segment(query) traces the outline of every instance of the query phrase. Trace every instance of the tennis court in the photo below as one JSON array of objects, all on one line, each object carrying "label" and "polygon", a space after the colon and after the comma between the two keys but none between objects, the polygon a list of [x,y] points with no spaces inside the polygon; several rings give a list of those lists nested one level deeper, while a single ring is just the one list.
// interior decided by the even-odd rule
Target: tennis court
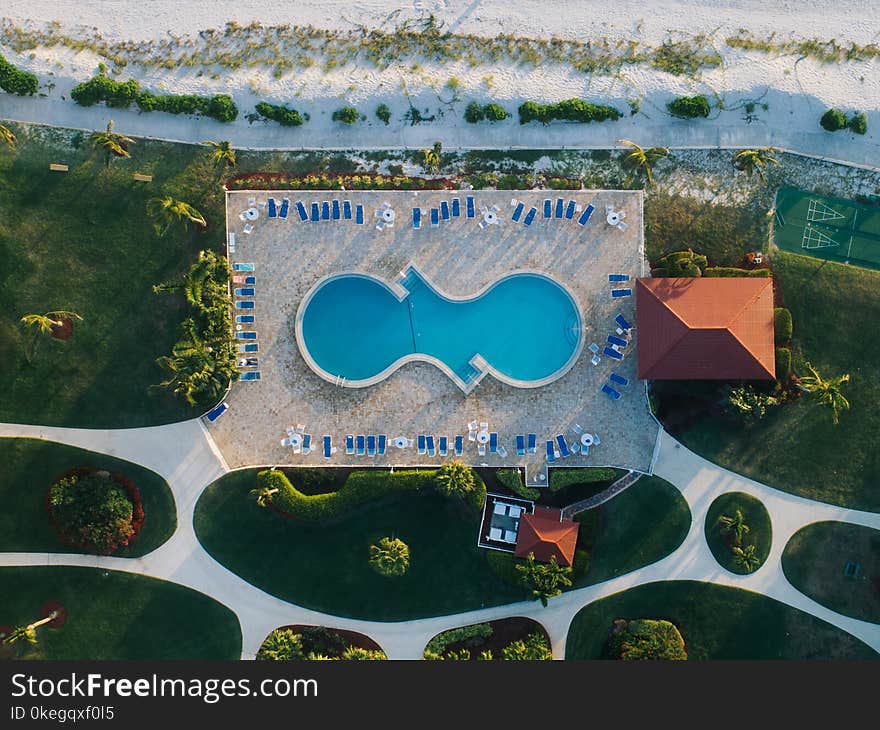
[{"label": "tennis court", "polygon": [[880,270],[880,207],[867,206],[853,201],[825,196],[789,187],[781,187],[777,193],[774,223],[774,242],[780,249],[827,260]]}]

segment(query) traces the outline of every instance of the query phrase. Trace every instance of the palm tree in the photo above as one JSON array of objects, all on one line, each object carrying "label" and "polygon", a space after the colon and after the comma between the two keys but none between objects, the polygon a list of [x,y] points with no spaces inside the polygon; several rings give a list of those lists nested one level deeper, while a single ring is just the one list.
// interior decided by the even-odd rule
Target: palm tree
[{"label": "palm tree", "polygon": [[38,643],[36,629],[55,620],[58,616],[58,610],[53,610],[45,617],[35,622],[28,625],[15,628],[2,642],[11,645],[23,639],[29,644],[34,645]]},{"label": "palm tree", "polygon": [[[219,395],[224,391],[228,382],[228,377],[208,346],[207,348],[198,338],[189,337],[174,344],[171,355],[159,357],[156,361],[159,366],[170,374],[169,378],[159,384],[159,387],[170,388],[174,393],[183,397],[189,405],[195,405],[198,397],[205,395]],[[190,328],[194,327],[194,322]]]},{"label": "palm tree", "polygon": [[[636,172],[640,170],[644,173],[649,187],[654,185],[652,167],[655,160],[667,157],[670,153],[668,148],[660,146],[647,148],[643,148],[633,141],[625,139],[620,139],[616,142],[632,150],[624,156],[626,161]],[[627,185],[633,176],[629,176],[626,181]]]},{"label": "palm tree", "polygon": [[742,567],[749,573],[753,572],[761,565],[761,560],[755,553],[756,546],[753,543],[743,548],[736,546],[732,547],[732,552],[734,556],[733,560],[734,564]]},{"label": "palm tree", "polygon": [[769,147],[768,148],[746,149],[740,151],[735,154],[732,159],[732,163],[735,169],[746,172],[750,178],[753,172],[757,172],[762,182],[766,184],[766,178],[763,170],[769,165],[779,165],[779,162],[774,155],[780,151],[775,148]]},{"label": "palm tree", "polygon": [[734,544],[738,546],[742,541],[742,537],[746,534],[750,532],[750,528],[746,522],[743,514],[740,509],[736,509],[733,517],[726,515],[720,515],[717,522],[721,525],[723,534],[732,534],[734,537]]},{"label": "palm tree", "polygon": [[515,567],[522,575],[524,584],[531,589],[533,597],[541,602],[542,606],[546,607],[549,598],[561,594],[563,586],[570,587],[572,583],[570,576],[572,571],[571,567],[560,566],[555,555],[551,556],[550,563],[537,563],[533,552],[529,552],[526,564],[519,564]]},{"label": "palm tree", "polygon": [[203,216],[194,206],[180,200],[168,196],[160,198],[151,198],[147,203],[147,213],[154,221],[154,225],[157,235],[163,235],[174,222],[193,222],[205,227],[206,222]]},{"label": "palm tree", "polygon": [[438,141],[433,146],[433,148],[426,148],[421,150],[422,164],[426,171],[431,172],[440,172],[441,161],[442,143]]},{"label": "palm tree", "polygon": [[464,500],[473,492],[477,484],[472,469],[459,460],[453,460],[442,465],[435,478],[437,489],[447,497],[458,497]]},{"label": "palm tree", "polygon": [[279,488],[262,487],[250,490],[250,494],[256,498],[256,502],[259,507],[265,507],[271,503],[271,499],[274,494],[279,492]]},{"label": "palm tree", "polygon": [[106,153],[105,165],[108,167],[112,156],[129,158],[130,154],[127,149],[127,145],[136,143],[134,140],[126,136],[113,132],[113,120],[109,120],[106,131],[96,131],[91,134],[89,139],[91,146],[95,149],[103,149]]},{"label": "palm tree", "polygon": [[844,374],[825,381],[811,364],[807,361],[806,366],[811,375],[800,377],[800,383],[820,404],[828,406],[832,409],[832,420],[834,425],[838,425],[840,411],[849,409],[850,404],[841,391],[841,386],[850,380],[850,374]]},{"label": "palm tree", "polygon": [[11,129],[4,125],[0,124],[0,141],[4,142],[7,146],[11,148],[15,146],[16,140],[16,136]]},{"label": "palm tree", "polygon": [[26,359],[31,362],[43,335],[52,335],[55,329],[62,326],[65,320],[74,320],[82,321],[82,317],[77,313],[66,310],[54,310],[42,315],[33,313],[22,316],[20,322],[24,328],[31,328],[33,334],[29,348],[25,352]]},{"label": "palm tree", "polygon": [[227,167],[235,167],[236,163],[236,154],[229,141],[215,141],[208,140],[201,142],[214,148],[211,157],[212,162],[219,175]]},{"label": "palm tree", "polygon": [[383,537],[375,544],[370,546],[370,552],[369,565],[381,575],[388,577],[404,575],[409,568],[410,556],[408,545],[398,538]]}]

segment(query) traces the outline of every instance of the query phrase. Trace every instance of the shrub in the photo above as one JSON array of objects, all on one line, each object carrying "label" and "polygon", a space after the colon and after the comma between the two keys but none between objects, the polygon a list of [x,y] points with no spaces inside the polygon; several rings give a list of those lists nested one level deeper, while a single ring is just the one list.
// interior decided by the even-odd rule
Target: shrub
[{"label": "shrub", "polygon": [[467,123],[477,123],[481,121],[485,118],[485,113],[482,106],[476,101],[471,101],[465,109],[464,117]]},{"label": "shrub", "polygon": [[785,308],[774,308],[774,322],[775,340],[777,345],[783,345],[791,340],[793,332],[793,323],[791,314],[789,310]]},{"label": "shrub", "polygon": [[652,277],[698,277],[703,275],[708,263],[707,257],[696,253],[690,248],[686,250],[669,253],[657,260],[656,268],[652,269]]},{"label": "shrub", "polygon": [[424,656],[427,659],[441,658],[447,647],[460,642],[476,639],[486,639],[494,633],[490,623],[481,623],[448,630],[440,633],[432,638],[425,647]]},{"label": "shrub", "polygon": [[834,108],[829,108],[822,116],[820,120],[820,124],[822,128],[828,131],[836,131],[847,127],[848,121],[846,115],[842,112]]},{"label": "shrub", "polygon": [[511,661],[536,660],[552,660],[552,654],[548,639],[540,632],[536,631],[531,633],[524,639],[516,640],[502,649],[501,656],[502,660]]},{"label": "shrub", "polygon": [[256,660],[269,661],[295,661],[328,659],[333,660],[386,660],[386,656],[382,650],[369,649],[348,645],[343,636],[325,627],[306,627],[300,633],[288,628],[283,628],[272,631],[262,644],[256,656]]},{"label": "shrub", "polygon": [[353,646],[348,646],[338,658],[342,660],[387,660],[387,657],[383,651],[367,649]]},{"label": "shrub", "polygon": [[438,491],[448,497],[456,497],[466,502],[472,507],[477,510],[481,509],[485,501],[486,490],[485,486],[472,469],[460,461],[451,461],[446,463],[437,471],[435,482]]},{"label": "shrub", "polygon": [[263,642],[256,656],[256,660],[285,661],[302,660],[306,659],[306,653],[303,647],[302,635],[290,629],[275,629]]},{"label": "shrub", "polygon": [[496,472],[496,477],[500,483],[514,493],[526,499],[536,500],[540,497],[541,493],[538,489],[528,487],[524,485],[519,469],[509,469],[498,469]]},{"label": "shrub", "polygon": [[709,117],[710,107],[707,98],[703,95],[696,95],[691,97],[682,96],[678,97],[667,103],[667,110],[673,116],[680,118],[688,118]]},{"label": "shrub", "polygon": [[11,64],[0,54],[0,87],[6,92],[24,96],[36,94],[38,87],[38,77]]},{"label": "shrub", "polygon": [[303,118],[298,110],[279,105],[273,105],[266,102],[258,102],[255,107],[256,113],[265,119],[269,120],[276,121],[283,126],[299,126],[303,124]]},{"label": "shrub", "polygon": [[549,480],[549,488],[552,493],[572,485],[594,483],[598,482],[613,481],[617,478],[618,473],[614,468],[598,467],[589,467],[585,468],[556,468],[550,469]]},{"label": "shrub", "polygon": [[791,373],[791,352],[789,348],[785,347],[776,347],[775,352],[775,359],[776,379],[781,382],[786,381]]},{"label": "shrub", "polygon": [[383,537],[379,540],[377,544],[371,545],[369,562],[371,567],[382,576],[389,577],[403,576],[409,568],[410,555],[408,545],[398,538]]},{"label": "shrub", "polygon": [[122,546],[128,545],[139,529],[144,517],[139,496],[132,484],[129,490],[124,483],[104,471],[76,470],[59,480],[50,487],[47,500],[50,516],[63,542],[91,552],[106,554]]},{"label": "shrub", "polygon": [[238,108],[234,103],[231,96],[224,94],[220,94],[209,97],[207,111],[203,112],[208,116],[222,122],[230,122],[235,120],[238,115]]},{"label": "shrub", "polygon": [[687,660],[687,654],[684,641],[676,626],[667,620],[640,619],[634,620],[618,619],[613,622],[610,638],[606,646],[606,652],[612,658],[626,661],[639,660]]},{"label": "shrub", "polygon": [[375,113],[376,117],[386,125],[390,124],[391,114],[390,108],[386,104],[382,103],[376,109]]},{"label": "shrub", "polygon": [[509,117],[510,115],[503,107],[496,103],[489,103],[484,108],[484,113],[487,120],[491,122],[503,121]]},{"label": "shrub", "polygon": [[760,392],[749,386],[740,386],[730,390],[725,401],[725,411],[731,415],[740,418],[745,421],[756,421],[761,419],[765,416],[767,407],[777,405],[777,399],[769,395]]},{"label": "shrub", "polygon": [[747,277],[768,278],[772,276],[772,271],[768,268],[744,269],[733,267],[708,267],[703,270],[703,276],[710,277]]},{"label": "shrub", "polygon": [[553,104],[543,105],[532,102],[525,102],[518,108],[520,124],[526,124],[532,121],[538,121],[545,125],[554,120],[560,120],[585,123],[619,119],[624,115],[615,108],[604,105],[596,105],[588,103],[581,99],[573,98]]},{"label": "shrub", "polygon": [[541,602],[543,606],[547,607],[548,599],[561,594],[563,588],[572,586],[571,576],[572,572],[572,567],[560,566],[555,555],[551,555],[549,563],[539,562],[535,560],[534,552],[530,552],[525,560],[516,566],[516,570],[521,574],[523,583],[526,587],[531,589],[532,596]]},{"label": "shrub", "polygon": [[348,125],[354,124],[359,118],[359,114],[356,108],[351,106],[345,106],[333,112],[332,116],[332,120]]},{"label": "shrub", "polygon": [[862,135],[867,132],[867,119],[866,114],[862,112],[858,112],[851,117],[849,121],[849,127],[852,132]]}]

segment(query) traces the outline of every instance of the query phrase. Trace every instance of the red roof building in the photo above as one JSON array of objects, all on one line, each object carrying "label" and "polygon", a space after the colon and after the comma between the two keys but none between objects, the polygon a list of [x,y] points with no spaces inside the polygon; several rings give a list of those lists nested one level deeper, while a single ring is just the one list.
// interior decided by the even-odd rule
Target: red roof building
[{"label": "red roof building", "polygon": [[773,285],[770,278],[742,277],[724,278],[641,278],[636,280],[636,315],[638,330],[638,378],[652,380],[767,380],[775,378]]},{"label": "red roof building", "polygon": [[568,520],[563,520],[561,510],[537,505],[533,514],[524,514],[520,520],[515,551],[517,557],[527,557],[529,553],[534,553],[536,561],[549,562],[552,556],[556,557],[558,564],[564,566],[571,566],[573,562],[579,527],[578,523]]}]

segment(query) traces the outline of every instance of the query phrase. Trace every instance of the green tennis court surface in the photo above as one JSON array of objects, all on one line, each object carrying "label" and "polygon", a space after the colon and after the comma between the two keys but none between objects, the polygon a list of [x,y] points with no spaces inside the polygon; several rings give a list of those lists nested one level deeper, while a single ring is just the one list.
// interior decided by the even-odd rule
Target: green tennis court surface
[{"label": "green tennis court surface", "polygon": [[777,193],[774,223],[774,242],[780,249],[813,257],[880,270],[880,207],[872,207],[848,200],[824,196],[788,187],[781,187]]}]

